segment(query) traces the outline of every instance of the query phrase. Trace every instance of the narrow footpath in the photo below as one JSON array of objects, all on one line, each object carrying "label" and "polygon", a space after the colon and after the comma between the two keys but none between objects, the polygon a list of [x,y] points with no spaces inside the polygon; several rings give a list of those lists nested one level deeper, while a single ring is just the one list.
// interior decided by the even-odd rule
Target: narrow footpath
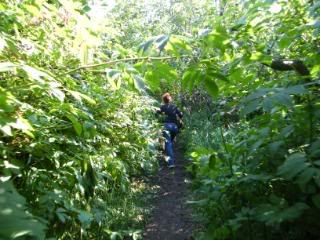
[{"label": "narrow footpath", "polygon": [[155,179],[155,184],[159,186],[159,190],[154,201],[154,207],[149,222],[146,227],[143,235],[145,240],[191,240],[192,238],[193,225],[191,215],[191,207],[186,205],[188,193],[187,185],[188,183],[188,175],[185,169],[186,162],[179,147],[175,147],[174,152],[175,150],[176,167],[171,169],[165,166],[164,163],[161,163],[161,169]]}]

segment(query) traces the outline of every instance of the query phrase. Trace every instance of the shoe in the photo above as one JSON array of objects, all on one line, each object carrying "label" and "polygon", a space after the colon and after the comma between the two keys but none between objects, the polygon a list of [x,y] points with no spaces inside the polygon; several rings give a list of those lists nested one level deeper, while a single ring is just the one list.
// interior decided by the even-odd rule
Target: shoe
[{"label": "shoe", "polygon": [[168,168],[174,168],[176,166],[173,164],[171,165],[169,165]]}]

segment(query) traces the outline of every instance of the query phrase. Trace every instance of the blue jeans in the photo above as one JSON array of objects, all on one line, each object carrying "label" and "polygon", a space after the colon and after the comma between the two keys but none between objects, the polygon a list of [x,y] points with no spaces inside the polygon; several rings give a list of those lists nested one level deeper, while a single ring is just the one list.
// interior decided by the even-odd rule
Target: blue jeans
[{"label": "blue jeans", "polygon": [[176,124],[174,123],[165,123],[164,126],[165,130],[163,131],[163,135],[165,138],[165,152],[166,154],[169,158],[169,163],[168,161],[169,166],[174,164],[174,160],[173,145],[173,140],[176,135],[178,132],[178,128]]}]

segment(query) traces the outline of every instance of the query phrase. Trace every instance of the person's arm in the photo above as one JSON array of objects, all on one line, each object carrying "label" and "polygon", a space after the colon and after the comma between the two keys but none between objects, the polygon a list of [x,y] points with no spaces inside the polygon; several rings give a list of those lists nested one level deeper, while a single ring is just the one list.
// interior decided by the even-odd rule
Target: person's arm
[{"label": "person's arm", "polygon": [[157,109],[156,113],[159,114],[160,114],[164,113],[163,109],[163,105],[158,109]]},{"label": "person's arm", "polygon": [[181,118],[183,117],[183,114],[176,106],[176,115],[180,116],[178,117]]}]

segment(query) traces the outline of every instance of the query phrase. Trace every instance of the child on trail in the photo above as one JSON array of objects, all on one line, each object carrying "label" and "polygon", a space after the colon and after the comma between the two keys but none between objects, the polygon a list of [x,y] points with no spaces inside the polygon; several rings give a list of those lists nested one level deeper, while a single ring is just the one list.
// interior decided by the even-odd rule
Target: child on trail
[{"label": "child on trail", "polygon": [[179,127],[181,127],[180,121],[179,121],[183,116],[182,112],[173,104],[172,103],[172,98],[170,94],[166,93],[162,95],[162,99],[164,103],[157,112],[158,113],[165,114],[164,124],[164,128],[163,135],[165,139],[165,151],[166,155],[168,158],[168,167],[171,168],[175,166],[174,163],[173,142],[174,139],[179,131]]}]

